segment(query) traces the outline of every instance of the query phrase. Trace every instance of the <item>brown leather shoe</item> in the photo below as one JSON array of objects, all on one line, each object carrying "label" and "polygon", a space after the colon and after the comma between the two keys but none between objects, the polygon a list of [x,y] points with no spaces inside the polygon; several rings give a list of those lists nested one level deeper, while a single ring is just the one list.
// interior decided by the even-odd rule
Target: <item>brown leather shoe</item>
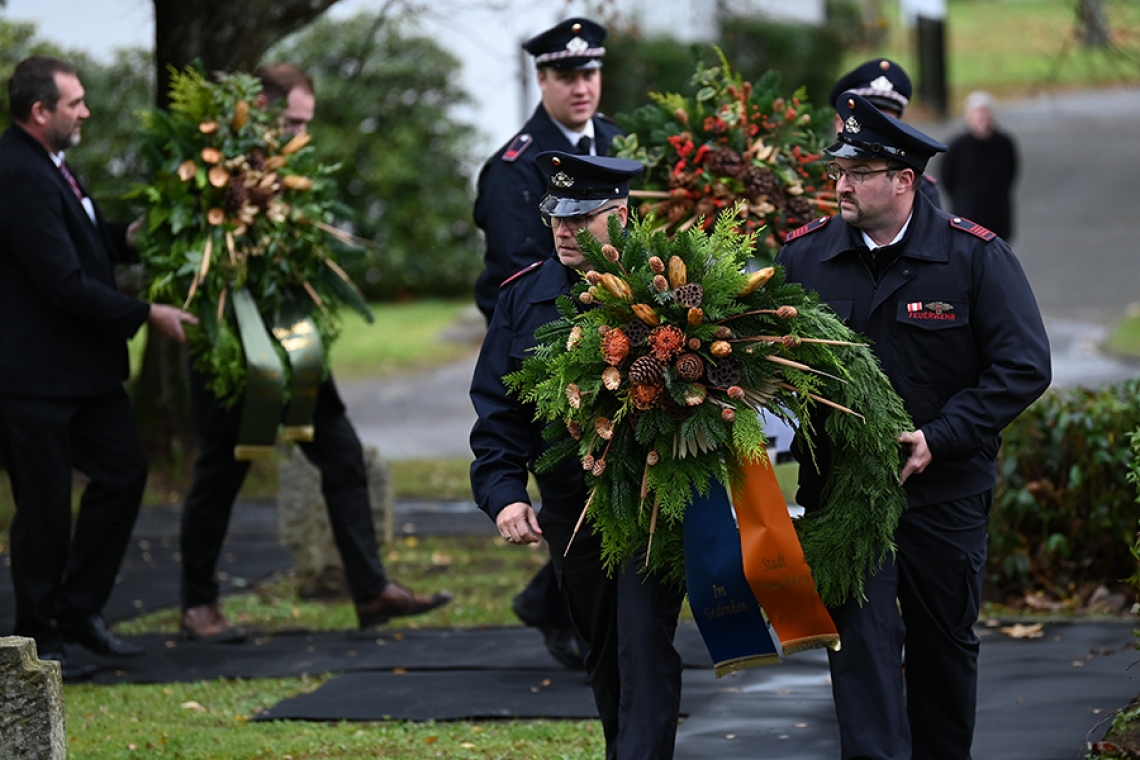
[{"label": "brown leather shoe", "polygon": [[356,605],[360,629],[363,629],[388,622],[389,618],[408,616],[421,614],[444,605],[451,601],[452,595],[445,592],[438,592],[431,596],[417,594],[393,581],[389,581],[387,585],[381,593],[367,601]]},{"label": "brown leather shoe", "polygon": [[248,636],[245,630],[239,626],[234,625],[223,616],[216,603],[200,605],[183,610],[181,618],[180,631],[181,637],[188,640],[209,643],[240,643],[246,641]]}]

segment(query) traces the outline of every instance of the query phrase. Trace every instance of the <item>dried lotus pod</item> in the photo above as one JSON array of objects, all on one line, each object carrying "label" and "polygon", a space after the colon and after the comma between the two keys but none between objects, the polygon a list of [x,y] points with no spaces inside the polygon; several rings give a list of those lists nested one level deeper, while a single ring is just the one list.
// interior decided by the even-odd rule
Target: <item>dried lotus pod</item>
[{"label": "dried lotus pod", "polygon": [[710,353],[719,358],[722,358],[731,354],[732,352],[732,345],[725,341],[716,341],[710,345]]},{"label": "dried lotus pod", "polygon": [[639,346],[644,342],[650,331],[650,327],[639,319],[633,319],[622,327],[630,341],[631,347]]},{"label": "dried lotus pod", "polygon": [[663,274],[666,268],[664,262],[658,256],[653,256],[648,259],[648,263],[652,271],[658,274]]},{"label": "dried lotus pod", "polygon": [[632,305],[631,309],[638,318],[647,325],[656,326],[660,324],[660,320],[652,308],[645,304],[638,303]]},{"label": "dried lotus pod", "polygon": [[689,308],[686,316],[687,324],[691,326],[698,326],[703,322],[704,314],[703,310],[699,307]]},{"label": "dried lotus pod", "polygon": [[690,382],[694,382],[700,379],[704,372],[704,363],[702,359],[695,354],[689,353],[684,353],[677,358],[674,365],[681,378]]},{"label": "dried lotus pod", "polygon": [[742,371],[739,365],[731,359],[722,359],[714,364],[706,365],[705,372],[706,383],[718,388],[726,388],[737,384],[741,380]]},{"label": "dried lotus pod", "polygon": [[682,306],[690,308],[699,307],[703,298],[703,287],[698,283],[686,283],[676,287],[674,294],[675,301]]},{"label": "dried lotus pod", "polygon": [[603,384],[609,391],[616,391],[621,387],[622,377],[620,370],[613,366],[609,366],[602,372],[602,378]]},{"label": "dried lotus pod", "polygon": [[669,261],[668,272],[669,282],[674,289],[687,283],[687,269],[684,261],[678,256],[672,256]]}]

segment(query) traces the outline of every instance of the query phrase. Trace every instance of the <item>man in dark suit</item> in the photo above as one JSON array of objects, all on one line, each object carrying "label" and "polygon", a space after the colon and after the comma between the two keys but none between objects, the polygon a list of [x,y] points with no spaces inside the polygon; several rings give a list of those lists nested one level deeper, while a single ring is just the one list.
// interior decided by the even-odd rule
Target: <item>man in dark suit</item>
[{"label": "man in dark suit", "polygon": [[[585,18],[570,18],[524,42],[523,48],[535,58],[541,101],[531,118],[515,136],[486,162],[479,177],[474,219],[486,236],[485,268],[475,286],[476,304],[490,324],[502,284],[512,275],[549,258],[551,245],[550,230],[543,224],[538,205],[546,193],[547,179],[534,161],[541,152],[556,150],[582,155],[607,156],[613,139],[622,132],[611,120],[597,113],[601,92],[601,71],[606,31],[602,26]],[[557,583],[552,563],[547,563],[515,599],[512,607],[523,622],[539,629],[552,656],[568,668],[581,669],[583,654]]]},{"label": "man in dark suit", "polygon": [[[115,290],[113,264],[128,259],[129,228],[108,224],[63,160],[64,151],[79,142],[82,124],[90,114],[84,100],[85,92],[72,64],[39,55],[19,63],[8,84],[12,124],[0,138],[0,322],[0,441],[17,505],[10,532],[11,566],[16,601],[16,635],[34,638],[41,658],[60,661],[65,681],[88,676],[94,669],[73,664],[66,655],[64,642],[75,642],[98,653],[115,656],[141,655],[144,651],[111,635],[101,615],[130,537],[146,481],[147,465],[131,416],[123,384],[128,372],[126,341],[144,324],[178,341],[184,341],[183,323],[196,319],[177,307],[146,303]],[[73,467],[89,477],[72,533],[71,476]]]},{"label": "man in dark suit", "polygon": [[[180,633],[186,639],[218,643],[241,643],[248,635],[223,615],[218,605],[219,589],[216,570],[235,500],[249,470],[250,462],[235,460],[233,452],[238,439],[242,408],[240,404],[227,408],[206,388],[208,377],[191,368],[190,379],[192,414],[200,445],[192,483],[183,508],[180,538],[182,560]],[[306,457],[318,468],[334,539],[341,557],[361,629],[388,622],[389,618],[421,614],[450,602],[449,593],[419,594],[388,578],[379,554],[369,497],[363,447],[347,415],[331,374],[320,384],[313,416],[314,439],[299,444]],[[316,111],[312,80],[298,66],[283,62],[264,65],[256,71],[264,90],[255,107],[281,103],[280,124],[286,133],[303,134]]]}]

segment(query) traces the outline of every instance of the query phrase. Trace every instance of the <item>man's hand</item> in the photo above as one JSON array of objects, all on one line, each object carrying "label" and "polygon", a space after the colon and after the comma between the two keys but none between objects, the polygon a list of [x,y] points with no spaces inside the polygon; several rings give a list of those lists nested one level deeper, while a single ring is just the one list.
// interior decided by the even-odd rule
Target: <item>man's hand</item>
[{"label": "man's hand", "polygon": [[153,329],[180,343],[184,343],[186,339],[183,323],[198,324],[198,319],[195,315],[176,307],[160,304],[151,304],[148,316],[148,325]]},{"label": "man's hand", "polygon": [[129,250],[137,250],[137,241],[138,235],[145,221],[145,217],[140,217],[129,223],[126,233],[126,242]]},{"label": "man's hand", "polygon": [[926,441],[924,432],[920,429],[913,432],[906,432],[899,435],[898,442],[911,445],[911,452],[900,473],[900,484],[904,483],[910,475],[923,472],[932,460],[932,455]]},{"label": "man's hand", "polygon": [[539,542],[542,531],[538,524],[536,514],[532,506],[524,502],[515,502],[506,506],[499,514],[496,521],[501,537],[509,543],[530,544]]}]

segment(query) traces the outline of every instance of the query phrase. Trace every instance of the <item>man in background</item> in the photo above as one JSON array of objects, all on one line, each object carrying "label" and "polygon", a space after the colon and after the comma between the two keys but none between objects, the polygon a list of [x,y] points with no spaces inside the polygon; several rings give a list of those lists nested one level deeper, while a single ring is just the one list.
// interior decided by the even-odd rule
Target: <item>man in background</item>
[{"label": "man in background", "polygon": [[[12,577],[16,602],[15,634],[35,639],[40,658],[59,661],[65,681],[89,677],[95,668],[71,662],[63,645],[73,642],[104,656],[139,656],[143,650],[110,634],[101,612],[110,595],[128,543],[146,483],[147,465],[123,385],[128,376],[127,340],[144,324],[178,342],[185,341],[183,323],[198,321],[192,314],[171,306],[146,303],[115,290],[114,264],[130,261],[134,229],[108,223],[84,187],[67,166],[63,153],[79,143],[83,124],[90,115],[83,87],[73,64],[46,56],[34,56],[18,64],[8,84],[12,124],[0,139],[0,323],[0,440],[17,507],[10,531]],[[71,483],[74,468],[88,477],[73,528]]]},{"label": "man in background", "polygon": [[[180,542],[182,560],[180,633],[189,640],[235,644],[246,640],[247,633],[224,617],[218,605],[219,591],[216,570],[234,503],[251,463],[234,459],[242,408],[240,403],[228,409],[205,387],[209,378],[191,367],[190,378],[192,416],[200,444],[192,482],[183,507]],[[389,618],[421,614],[447,603],[452,597],[444,592],[429,596],[418,594],[389,579],[379,556],[377,538],[371,512],[363,447],[349,420],[331,374],[320,384],[313,416],[314,440],[298,444],[307,458],[319,471],[333,536],[342,560],[361,629],[388,622]],[[280,122],[286,134],[304,133],[316,110],[312,80],[294,64],[274,62],[256,70],[264,89],[254,107],[281,104]]]},{"label": "man in background", "polygon": [[[476,304],[490,324],[503,282],[516,273],[551,257],[551,231],[543,225],[538,207],[548,183],[534,160],[543,151],[556,150],[581,155],[606,156],[619,128],[597,112],[601,93],[605,27],[584,18],[570,18],[524,42],[523,48],[534,57],[541,100],[531,118],[515,136],[486,162],[480,173],[473,220],[484,231],[486,243],[485,266],[475,285]],[[513,609],[525,624],[539,629],[552,656],[569,669],[581,669],[583,653],[558,588],[552,565],[548,562],[514,600]]]},{"label": "man in background", "polygon": [[987,92],[975,91],[966,98],[964,115],[967,131],[951,141],[941,165],[941,179],[950,197],[953,211],[992,230],[1008,242],[1012,239],[1014,228],[1012,193],[1018,174],[1018,152],[1011,136],[997,127],[995,122],[993,98]]}]

